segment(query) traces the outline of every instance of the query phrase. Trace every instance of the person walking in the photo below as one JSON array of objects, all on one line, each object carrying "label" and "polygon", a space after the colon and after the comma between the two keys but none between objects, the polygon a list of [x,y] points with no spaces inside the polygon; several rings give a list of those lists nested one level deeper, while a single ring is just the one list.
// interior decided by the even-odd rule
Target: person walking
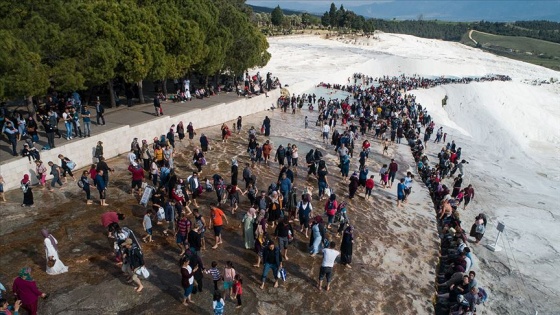
[{"label": "person walking", "polygon": [[37,284],[33,279],[31,275],[31,268],[25,267],[20,270],[18,277],[14,280],[12,288],[16,299],[21,301],[21,307],[26,310],[29,315],[37,315],[38,307],[38,301],[39,297],[45,299],[48,295],[42,292],[37,288]]},{"label": "person walking", "polygon": [[124,250],[123,257],[123,265],[122,269],[137,286],[134,288],[136,292],[141,292],[144,288],[142,283],[137,274],[138,269],[144,266],[144,261],[143,254],[138,244],[133,244],[132,238],[127,238],[123,243]]},{"label": "person walking", "polygon": [[353,243],[353,230],[354,230],[353,226],[349,225],[345,230],[343,234],[340,250],[341,252],[341,263],[347,267],[347,268],[351,268],[352,257]]},{"label": "person walking", "polygon": [[253,249],[255,240],[254,234],[253,223],[255,222],[256,218],[256,209],[252,207],[251,207],[244,216],[241,222],[243,225],[243,232],[245,247],[247,249]]},{"label": "person walking", "polygon": [[57,183],[61,186],[61,190],[63,185],[60,179],[60,167],[52,162],[53,161],[49,161],[48,164],[51,168],[51,170],[50,174],[53,175],[50,186],[49,191],[54,191],[55,186]]},{"label": "person walking", "polygon": [[39,183],[42,187],[43,190],[45,188],[46,180],[46,175],[47,169],[43,162],[40,160],[36,160],[35,162],[36,166],[35,170],[37,175],[37,180],[38,178]]},{"label": "person walking", "polygon": [[265,284],[269,271],[272,270],[275,281],[274,286],[276,289],[278,286],[278,272],[281,267],[282,269],[282,257],[279,249],[275,247],[274,241],[269,241],[267,245],[263,251],[263,266],[262,283],[260,287],[262,289],[264,289]]},{"label": "person walking", "polygon": [[221,291],[217,290],[216,289],[213,295],[213,309],[214,315],[223,315],[225,303],[223,298],[222,297]]},{"label": "person walking", "polygon": [[279,244],[279,249],[282,253],[283,250],[283,259],[287,261],[288,259],[287,253],[288,249],[288,245],[293,238],[294,233],[292,225],[289,222],[289,216],[284,216],[281,223],[278,224],[275,230],[274,234],[278,240]]},{"label": "person walking", "polygon": [[229,261],[227,261],[224,270],[223,277],[224,283],[223,283],[225,294],[227,294],[231,299],[233,296],[233,287],[234,279],[236,275],[236,270],[234,269],[233,262]]},{"label": "person walking", "polygon": [[240,274],[236,274],[234,279],[233,290],[234,293],[232,298],[237,300],[237,304],[236,308],[241,308],[242,306],[242,301],[241,297],[243,292],[242,287],[242,278]]},{"label": "person walking", "polygon": [[322,290],[323,279],[326,278],[326,291],[330,291],[330,284],[332,280],[333,269],[336,258],[340,255],[339,251],[335,250],[336,244],[334,241],[329,244],[329,248],[326,248],[322,250],[323,255],[323,259],[321,265],[319,275],[318,290]]},{"label": "person walking", "polygon": [[86,194],[86,202],[87,206],[92,204],[91,195],[91,191],[90,187],[89,176],[88,178],[89,172],[85,170],[80,178],[78,184]]},{"label": "person walking", "polygon": [[271,121],[269,117],[267,115],[263,121],[264,134],[266,137],[270,136]]},{"label": "person walking", "polygon": [[21,206],[24,207],[34,207],[33,193],[32,191],[31,182],[28,174],[25,174],[23,178],[20,183],[21,184],[21,188],[23,192],[23,201]]},{"label": "person walking", "polygon": [[392,188],[392,185],[395,179],[396,174],[398,170],[398,164],[393,160],[395,159],[391,159],[391,163],[389,165],[389,177],[390,183],[387,184],[389,184],[389,188]]},{"label": "person walking", "polygon": [[[101,125],[105,125],[104,111],[104,107],[101,103],[99,99],[99,96],[97,96],[96,105],[95,103],[96,115],[96,121],[98,126]],[[100,125],[100,120],[103,123],[101,124]]]},{"label": "person walking", "polygon": [[63,264],[59,257],[58,252],[58,242],[54,236],[46,229],[42,229],[41,234],[44,238],[45,251],[46,255],[47,266],[46,269],[46,273],[50,275],[55,275],[68,272],[68,267]]},{"label": "person walking", "polygon": [[222,238],[221,233],[223,225],[223,221],[225,220],[226,224],[228,224],[228,220],[223,211],[220,209],[216,207],[210,206],[211,210],[210,209],[211,223],[211,228],[213,228],[215,236],[215,245],[211,248],[215,250],[218,246],[218,245],[222,244]]}]

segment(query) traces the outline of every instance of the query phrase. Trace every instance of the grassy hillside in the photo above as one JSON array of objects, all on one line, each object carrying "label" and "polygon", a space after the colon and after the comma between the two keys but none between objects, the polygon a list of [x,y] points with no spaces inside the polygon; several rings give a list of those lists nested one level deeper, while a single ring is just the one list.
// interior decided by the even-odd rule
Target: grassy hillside
[{"label": "grassy hillside", "polygon": [[[270,13],[275,9],[273,8],[265,7],[252,5],[247,5],[252,8],[253,12],[258,13]],[[282,8],[283,14],[286,15],[300,15],[305,12],[301,11],[298,11],[286,9]]]},{"label": "grassy hillside", "polygon": [[469,32],[462,37],[461,42],[467,45],[480,48],[487,51],[510,58],[542,66],[552,69],[560,71],[560,44],[526,37],[495,35],[472,30],[471,36],[477,43],[476,45],[469,37]]}]

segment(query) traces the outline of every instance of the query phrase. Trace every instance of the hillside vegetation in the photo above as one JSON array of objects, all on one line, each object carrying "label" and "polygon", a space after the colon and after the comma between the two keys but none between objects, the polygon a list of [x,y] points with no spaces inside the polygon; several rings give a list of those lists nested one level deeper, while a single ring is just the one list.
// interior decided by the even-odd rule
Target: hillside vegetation
[{"label": "hillside vegetation", "polygon": [[556,70],[560,70],[560,44],[550,42],[527,37],[515,36],[507,36],[490,34],[473,30],[469,38],[468,32],[462,39],[461,42],[470,46],[474,46],[493,53],[530,63],[539,65]]}]

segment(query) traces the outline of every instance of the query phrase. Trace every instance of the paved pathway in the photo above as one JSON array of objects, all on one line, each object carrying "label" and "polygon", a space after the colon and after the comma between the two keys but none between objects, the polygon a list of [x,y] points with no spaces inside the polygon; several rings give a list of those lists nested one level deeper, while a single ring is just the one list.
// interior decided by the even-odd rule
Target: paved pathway
[{"label": "paved pathway", "polygon": [[[115,108],[107,108],[105,114],[106,126],[96,126],[95,109],[90,107],[90,111],[92,111],[92,132],[91,136],[95,137],[96,133],[117,128],[126,125],[138,125],[153,119],[159,119],[155,115],[155,111],[152,103],[141,104],[130,107],[122,106]],[[161,103],[165,116],[171,116],[224,103],[229,103],[240,99],[235,93],[231,92],[229,93],[222,93],[218,95],[202,99],[195,99],[182,103],[175,103],[168,101]],[[11,145],[4,140],[0,142],[0,165],[23,157],[15,157],[11,155]],[[39,131],[39,142],[35,145],[39,150],[48,143],[44,131]],[[67,140],[63,138],[55,138],[55,147],[69,142],[80,141],[80,138],[75,138],[71,140]],[[62,135],[65,135],[64,123],[59,122],[59,129]],[[21,151],[24,141],[18,142],[18,150]],[[186,128],[188,122],[184,122]],[[265,96],[261,96],[264,100]]]}]

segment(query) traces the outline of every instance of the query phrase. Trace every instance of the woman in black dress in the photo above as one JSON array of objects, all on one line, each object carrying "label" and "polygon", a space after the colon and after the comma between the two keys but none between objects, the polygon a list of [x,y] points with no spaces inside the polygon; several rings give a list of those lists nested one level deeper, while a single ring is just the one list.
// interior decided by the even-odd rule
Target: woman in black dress
[{"label": "woman in black dress", "polygon": [[23,200],[22,207],[33,207],[34,205],[33,196],[30,179],[28,174],[25,174],[21,182],[21,188],[23,192]]},{"label": "woman in black dress", "polygon": [[348,226],[345,231],[344,231],[340,249],[341,253],[341,263],[347,267],[350,268],[352,267],[350,265],[352,260],[353,236],[353,228],[352,226]]}]

